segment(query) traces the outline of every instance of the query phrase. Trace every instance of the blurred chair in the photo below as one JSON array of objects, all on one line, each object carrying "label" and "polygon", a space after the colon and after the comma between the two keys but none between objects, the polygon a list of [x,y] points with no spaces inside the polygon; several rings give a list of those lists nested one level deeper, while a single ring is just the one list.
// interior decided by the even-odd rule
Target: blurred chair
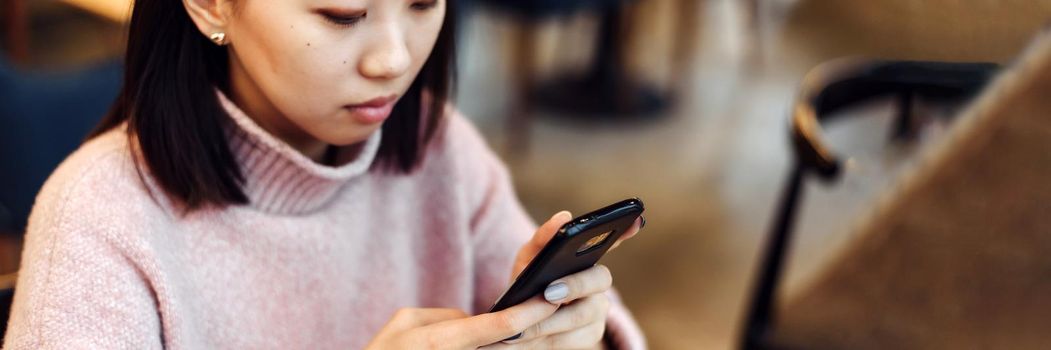
[{"label": "blurred chair", "polygon": [[892,137],[907,141],[918,126],[910,107],[914,98],[934,99],[950,103],[967,100],[986,85],[996,65],[922,62],[839,61],[808,74],[792,117],[793,148],[796,158],[764,254],[741,341],[745,349],[936,348],[1043,348],[1051,339],[1043,330],[1051,317],[1051,258],[1043,250],[1051,241],[1051,184],[1046,180],[1051,172],[1051,104],[1051,35],[1044,34],[1015,66],[1006,71],[960,114],[948,133],[924,148],[920,163],[900,179],[897,187],[865,218],[845,249],[837,253],[807,284],[775,306],[801,190],[808,176],[834,182],[844,170],[838,157],[822,143],[820,123],[837,110],[880,95],[899,94],[902,107]]},{"label": "blurred chair", "polygon": [[0,190],[0,233],[5,232],[20,234],[24,228],[34,199],[40,187],[57,165],[70,153],[78,147],[86,135],[102,117],[116,96],[120,83],[122,66],[115,62],[105,63],[78,70],[55,72],[28,72],[15,70],[6,60],[0,59]]},{"label": "blurred chair", "polygon": [[[528,138],[530,107],[536,105],[553,111],[567,113],[575,117],[593,117],[597,118],[630,117],[654,114],[667,106],[667,95],[630,77],[624,65],[623,53],[624,11],[630,0],[474,0],[480,7],[511,15],[522,23],[514,39],[516,45],[512,53],[516,96],[508,126],[511,132],[514,148],[521,148]],[[533,31],[538,22],[549,18],[564,17],[583,12],[590,12],[599,15],[600,25],[596,39],[596,50],[591,63],[584,74],[558,77],[546,82],[536,81],[533,77],[536,42]]]}]

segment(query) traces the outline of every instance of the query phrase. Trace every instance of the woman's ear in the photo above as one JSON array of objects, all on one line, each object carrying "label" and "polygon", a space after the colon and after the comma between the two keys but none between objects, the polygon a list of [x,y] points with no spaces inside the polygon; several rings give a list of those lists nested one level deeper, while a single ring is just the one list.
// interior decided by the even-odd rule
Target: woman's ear
[{"label": "woman's ear", "polygon": [[183,0],[184,7],[191,18],[201,33],[207,37],[215,33],[222,33],[226,31],[229,18],[232,14],[233,3],[229,0]]}]

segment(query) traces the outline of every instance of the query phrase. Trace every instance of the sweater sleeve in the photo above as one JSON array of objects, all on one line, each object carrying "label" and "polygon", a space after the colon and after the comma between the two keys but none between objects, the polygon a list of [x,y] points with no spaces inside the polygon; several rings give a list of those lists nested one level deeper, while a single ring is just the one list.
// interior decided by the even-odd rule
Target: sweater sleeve
[{"label": "sweater sleeve", "polygon": [[42,190],[30,219],[10,319],[4,343],[4,349],[152,349],[161,349],[160,322],[152,292],[139,271],[113,238],[120,227],[115,227],[112,219],[99,215],[96,210],[80,205],[103,199],[93,198],[94,190],[80,191],[64,184],[90,181],[62,181],[62,177],[73,172],[65,171]]},{"label": "sweater sleeve", "polygon": [[[477,155],[468,161],[473,164],[470,168],[471,175],[466,176],[477,189],[471,222],[473,241],[476,292],[473,304],[475,314],[486,312],[509,285],[515,256],[520,248],[530,239],[538,227],[524,210],[514,191],[509,173],[500,159],[494,154],[474,127],[461,117],[454,116],[451,127],[459,140],[466,143],[464,153]],[[646,349],[645,340],[639,327],[614,290],[610,290],[611,309],[608,316],[606,337],[615,349]]]}]

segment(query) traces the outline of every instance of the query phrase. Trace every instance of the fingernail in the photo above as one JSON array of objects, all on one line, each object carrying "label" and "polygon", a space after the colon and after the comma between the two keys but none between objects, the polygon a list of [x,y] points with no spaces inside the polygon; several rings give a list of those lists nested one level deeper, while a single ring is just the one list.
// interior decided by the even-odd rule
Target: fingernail
[{"label": "fingernail", "polygon": [[510,344],[512,344],[515,342],[512,342],[522,337],[523,333],[519,333],[515,335],[506,339],[502,340],[502,342]]},{"label": "fingernail", "polygon": [[561,218],[565,219],[562,221],[567,221],[572,219],[572,218],[571,214],[567,211],[564,210],[559,212],[552,216],[551,220],[555,220],[556,219]]},{"label": "fingernail", "polygon": [[568,287],[564,282],[558,282],[547,287],[544,292],[544,296],[546,300],[552,303],[558,302],[566,298],[569,292]]},{"label": "fingernail", "polygon": [[646,225],[646,220],[644,216],[640,216],[641,221],[640,225],[640,229],[644,228]]}]

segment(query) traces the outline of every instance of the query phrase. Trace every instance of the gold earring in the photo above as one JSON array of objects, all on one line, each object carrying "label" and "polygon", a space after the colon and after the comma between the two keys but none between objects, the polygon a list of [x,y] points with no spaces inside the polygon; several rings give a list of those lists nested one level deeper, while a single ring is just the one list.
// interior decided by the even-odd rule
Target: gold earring
[{"label": "gold earring", "polygon": [[211,41],[212,41],[217,45],[221,46],[225,45],[225,33],[221,32],[213,32],[209,37]]}]

